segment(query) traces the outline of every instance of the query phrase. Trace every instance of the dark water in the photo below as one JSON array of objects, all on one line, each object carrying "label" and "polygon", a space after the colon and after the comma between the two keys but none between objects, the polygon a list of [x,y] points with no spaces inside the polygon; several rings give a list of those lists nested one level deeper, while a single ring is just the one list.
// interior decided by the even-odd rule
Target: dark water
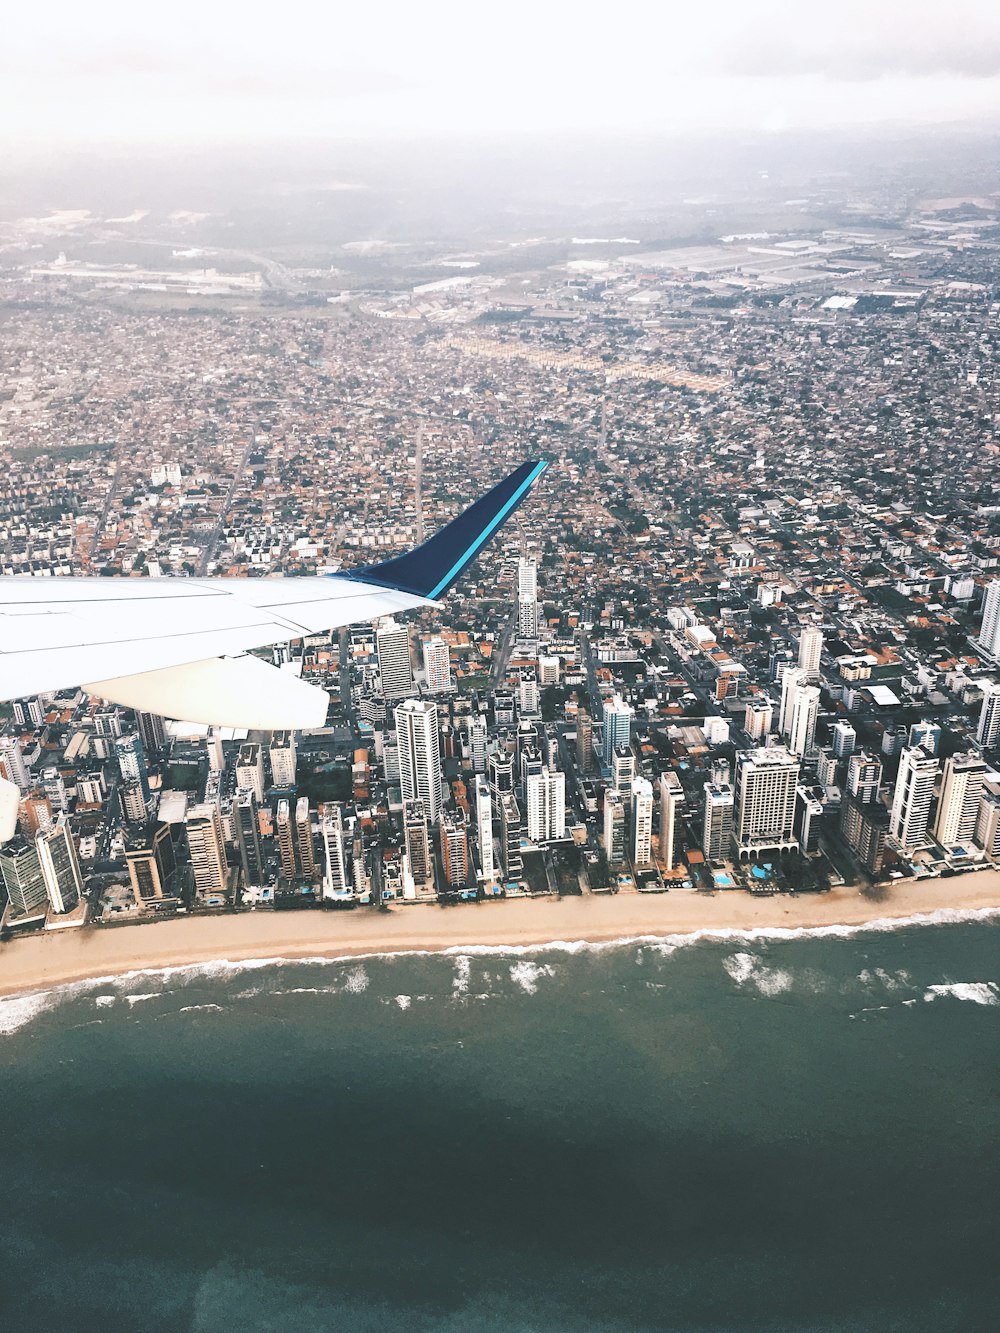
[{"label": "dark water", "polygon": [[504,956],[493,953],[199,970],[72,988],[42,1002],[1,1002],[0,1328],[15,1330],[483,1330],[992,1330],[1000,1326],[1000,926],[980,922],[768,942],[744,939]]}]

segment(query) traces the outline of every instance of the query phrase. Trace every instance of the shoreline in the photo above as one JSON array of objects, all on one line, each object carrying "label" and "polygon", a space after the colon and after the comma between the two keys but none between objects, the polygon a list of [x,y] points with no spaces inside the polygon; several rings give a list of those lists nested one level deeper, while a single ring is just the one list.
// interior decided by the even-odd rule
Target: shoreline
[{"label": "shoreline", "polygon": [[218,962],[346,957],[407,952],[441,952],[466,949],[537,948],[568,943],[597,944],[640,938],[722,933],[777,932],[838,928],[862,929],[887,922],[930,917],[944,911],[1000,914],[1000,870],[991,870],[960,876],[894,885],[880,900],[864,898],[855,889],[836,889],[823,894],[758,898],[741,892],[640,894],[531,900],[517,899],[449,907],[415,904],[378,913],[361,907],[348,911],[278,913],[266,910],[222,917],[180,917],[119,927],[60,930],[0,944],[0,997],[30,994],[73,983]]}]

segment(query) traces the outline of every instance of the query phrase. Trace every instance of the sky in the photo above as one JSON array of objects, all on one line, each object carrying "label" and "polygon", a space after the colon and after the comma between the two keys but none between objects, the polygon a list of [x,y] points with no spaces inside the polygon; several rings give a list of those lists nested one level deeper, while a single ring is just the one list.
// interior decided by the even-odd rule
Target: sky
[{"label": "sky", "polygon": [[24,147],[112,141],[143,144],[362,138],[514,136],[577,132],[680,134],[732,130],[770,132],[894,122],[1000,121],[1000,2],[988,0],[759,0],[607,2],[540,0],[504,0],[492,6],[460,0],[376,0],[352,4],[291,0],[216,5],[210,0],[48,0],[45,5],[18,5],[5,14],[0,45],[0,144]]}]

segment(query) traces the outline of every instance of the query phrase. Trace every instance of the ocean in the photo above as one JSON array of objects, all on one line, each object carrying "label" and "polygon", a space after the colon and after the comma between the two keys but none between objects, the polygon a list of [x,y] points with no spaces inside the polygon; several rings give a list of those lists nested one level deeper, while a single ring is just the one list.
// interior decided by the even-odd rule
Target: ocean
[{"label": "ocean", "polygon": [[0,1328],[26,1330],[224,1330],[494,1333],[650,1330],[995,1330],[1000,1319],[1000,924],[986,917],[937,925],[697,938],[321,961],[216,964],[68,986],[41,996],[0,1001],[0,1163]]}]

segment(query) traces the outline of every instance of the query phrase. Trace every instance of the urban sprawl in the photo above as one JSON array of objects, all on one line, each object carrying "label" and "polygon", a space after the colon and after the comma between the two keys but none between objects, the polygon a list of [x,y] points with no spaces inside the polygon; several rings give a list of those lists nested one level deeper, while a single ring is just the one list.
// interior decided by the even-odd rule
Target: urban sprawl
[{"label": "urban sprawl", "polygon": [[[1000,328],[1000,203],[994,197],[920,200],[889,218],[873,206],[839,227],[734,235],[670,249],[578,237],[559,264],[498,267],[477,251],[442,256],[427,281],[374,288],[330,271],[251,263],[184,245],[184,217],[162,268],[81,259],[82,243],[115,231],[90,214],[5,221],[0,237],[0,571],[25,576],[301,575],[364,565],[412,546],[529,456],[552,462],[528,504],[438,608],[277,646],[269,657],[329,691],[328,725],[314,732],[244,734],[129,712],[74,690],[0,705],[0,773],[21,791],[16,832],[0,849],[3,932],[109,925],[168,915],[615,892],[806,892],[971,871],[1000,859],[1000,430],[995,367]],[[5,259],[35,245],[41,257]]]}]

